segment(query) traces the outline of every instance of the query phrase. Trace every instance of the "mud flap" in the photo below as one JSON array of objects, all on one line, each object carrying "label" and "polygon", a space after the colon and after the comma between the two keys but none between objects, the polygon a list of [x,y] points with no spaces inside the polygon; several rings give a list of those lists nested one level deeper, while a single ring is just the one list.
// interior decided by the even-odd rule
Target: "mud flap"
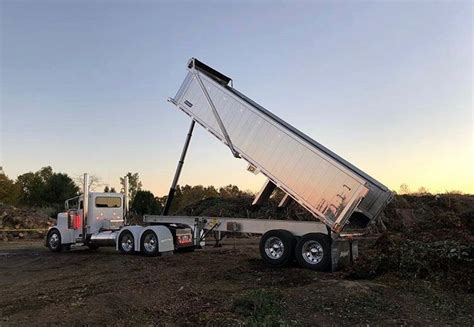
[{"label": "mud flap", "polygon": [[331,271],[334,272],[340,269],[340,268],[345,267],[352,265],[353,261],[358,257],[358,240],[333,239],[331,245]]}]

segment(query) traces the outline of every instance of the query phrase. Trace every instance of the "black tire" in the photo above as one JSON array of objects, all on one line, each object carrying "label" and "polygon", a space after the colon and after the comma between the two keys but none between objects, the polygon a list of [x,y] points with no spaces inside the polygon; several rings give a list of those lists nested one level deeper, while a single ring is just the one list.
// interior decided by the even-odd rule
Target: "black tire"
[{"label": "black tire", "polygon": [[55,252],[61,252],[62,248],[61,239],[61,235],[58,229],[53,229],[49,231],[47,238],[47,245],[50,251]]},{"label": "black tire", "polygon": [[297,243],[295,250],[295,256],[298,263],[302,267],[317,271],[325,271],[329,270],[331,262],[331,244],[332,240],[329,236],[319,233],[309,233],[300,238]]},{"label": "black tire", "polygon": [[141,252],[146,256],[157,256],[159,253],[159,245],[158,238],[155,232],[151,230],[148,230],[143,233],[140,243]]},{"label": "black tire", "polygon": [[263,260],[267,265],[275,267],[282,267],[288,265],[293,259],[295,243],[295,239],[293,235],[288,231],[284,230],[270,230],[264,234],[261,238],[259,247],[261,256]]},{"label": "black tire", "polygon": [[119,251],[123,254],[133,254],[135,251],[135,243],[133,235],[130,231],[123,231],[120,235],[118,239],[118,247]]}]

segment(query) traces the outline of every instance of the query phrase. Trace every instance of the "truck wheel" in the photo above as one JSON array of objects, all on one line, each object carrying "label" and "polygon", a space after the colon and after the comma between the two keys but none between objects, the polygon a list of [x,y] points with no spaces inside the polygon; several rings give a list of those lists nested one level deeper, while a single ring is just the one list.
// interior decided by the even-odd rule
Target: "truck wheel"
[{"label": "truck wheel", "polygon": [[289,231],[283,230],[270,230],[263,235],[260,241],[259,249],[262,258],[265,263],[271,266],[277,267],[281,267],[286,265],[291,262],[293,258],[295,239],[293,235]]},{"label": "truck wheel", "polygon": [[151,230],[149,230],[144,232],[141,238],[141,250],[144,255],[149,256],[157,256],[159,248],[158,247],[158,240],[157,236],[155,232]]},{"label": "truck wheel", "polygon": [[331,262],[331,239],[326,235],[318,233],[309,233],[300,238],[296,246],[295,253],[297,262],[303,267],[313,270],[320,271],[324,271],[328,270]]},{"label": "truck wheel", "polygon": [[131,232],[129,231],[125,231],[120,234],[118,241],[118,248],[121,253],[126,254],[131,254],[135,252],[135,249],[134,238]]},{"label": "truck wheel", "polygon": [[47,245],[51,252],[59,252],[62,250],[61,239],[61,235],[59,231],[60,230],[54,229],[48,233],[47,241]]}]

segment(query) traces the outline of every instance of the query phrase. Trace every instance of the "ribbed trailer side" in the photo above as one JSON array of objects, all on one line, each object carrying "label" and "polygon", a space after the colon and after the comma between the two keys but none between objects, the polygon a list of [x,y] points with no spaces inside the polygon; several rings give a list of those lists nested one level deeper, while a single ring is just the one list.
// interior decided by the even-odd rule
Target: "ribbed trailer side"
[{"label": "ribbed trailer side", "polygon": [[235,155],[244,159],[275,184],[327,225],[335,232],[339,232],[347,221],[356,211],[367,220],[375,218],[385,206],[392,194],[387,188],[377,181],[268,111],[228,85],[229,78],[192,58],[188,66],[189,73],[172,102],[220,140],[231,148]]}]

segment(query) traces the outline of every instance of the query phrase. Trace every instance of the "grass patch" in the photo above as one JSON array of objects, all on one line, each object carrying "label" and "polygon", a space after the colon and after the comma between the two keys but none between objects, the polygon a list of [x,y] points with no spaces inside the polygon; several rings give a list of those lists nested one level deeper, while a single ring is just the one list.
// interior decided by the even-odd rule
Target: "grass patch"
[{"label": "grass patch", "polygon": [[283,319],[285,312],[285,304],[281,293],[273,290],[258,289],[249,291],[234,299],[232,307],[232,311],[242,319],[245,325],[252,326],[287,326],[291,325],[289,322]]}]

